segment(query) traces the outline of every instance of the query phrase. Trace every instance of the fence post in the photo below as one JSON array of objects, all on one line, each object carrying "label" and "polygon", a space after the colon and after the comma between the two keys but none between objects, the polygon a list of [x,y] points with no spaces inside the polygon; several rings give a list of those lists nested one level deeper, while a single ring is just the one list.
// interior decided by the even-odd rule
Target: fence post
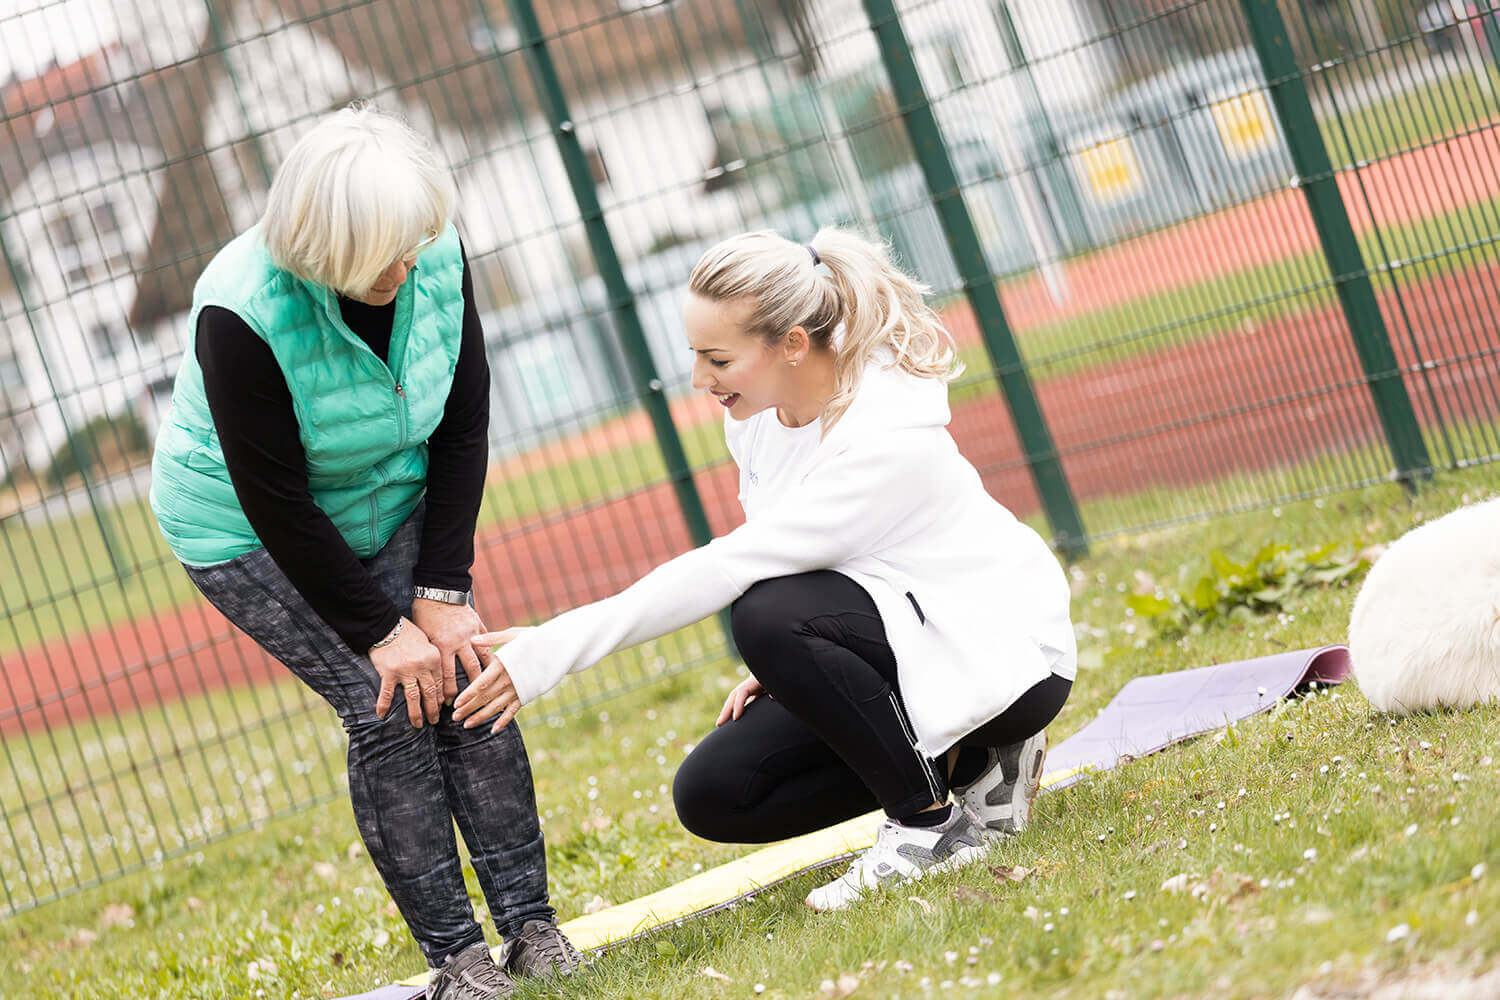
[{"label": "fence post", "polygon": [[[695,546],[707,544],[713,536],[678,433],[637,311],[635,297],[625,277],[598,196],[588,162],[580,144],[561,83],[544,38],[531,0],[506,0],[522,42],[541,106],[550,124],[584,225],[589,245],[605,287],[636,382],[636,389],[649,415],[681,511]],[[734,650],[727,608],[719,616],[729,650]]]},{"label": "fence post", "polygon": [[1025,452],[1027,463],[1053,532],[1053,540],[1059,551],[1070,558],[1086,555],[1087,543],[1076,503],[1007,320],[975,226],[964,201],[958,179],[912,57],[911,50],[892,0],[864,0],[864,7],[879,44],[882,57],[904,123],[963,282],[966,297],[972,307]]},{"label": "fence post", "polygon": [[1250,31],[1317,233],[1389,448],[1396,463],[1397,478],[1411,491],[1418,479],[1430,477],[1432,464],[1387,331],[1333,169],[1296,62],[1284,20],[1274,0],[1240,0]]}]

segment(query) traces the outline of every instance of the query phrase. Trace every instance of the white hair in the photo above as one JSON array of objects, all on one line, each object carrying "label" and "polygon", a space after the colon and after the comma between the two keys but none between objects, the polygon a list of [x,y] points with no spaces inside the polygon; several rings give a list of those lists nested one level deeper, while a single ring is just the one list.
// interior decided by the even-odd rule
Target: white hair
[{"label": "white hair", "polygon": [[896,266],[887,245],[842,228],[824,227],[809,244],[797,244],[771,231],[748,232],[725,240],[706,251],[690,274],[689,290],[713,301],[745,300],[751,304],[746,332],[774,345],[794,326],[804,327],[813,346],[834,351],[835,391],[823,413],[824,434],[836,423],[854,399],[865,364],[882,349],[895,356],[892,365],[916,376],[949,380],[961,372],[954,341],[923,297],[928,289]]},{"label": "white hair", "polygon": [[260,227],[274,265],[311,282],[354,297],[363,296],[390,265],[429,234],[443,232],[453,212],[456,197],[453,179],[431,143],[394,115],[370,105],[351,105],[324,119],[297,141],[275,174]]}]

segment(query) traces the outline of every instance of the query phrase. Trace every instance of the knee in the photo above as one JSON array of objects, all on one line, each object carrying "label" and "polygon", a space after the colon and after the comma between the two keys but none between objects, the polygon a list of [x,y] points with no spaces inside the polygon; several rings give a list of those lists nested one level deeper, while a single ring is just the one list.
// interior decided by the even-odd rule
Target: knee
[{"label": "knee", "polygon": [[731,625],[735,644],[749,666],[759,677],[759,668],[783,659],[786,652],[802,642],[802,621],[785,599],[778,579],[757,582],[735,601],[731,608]]},{"label": "knee", "polygon": [[427,754],[433,752],[432,739],[435,727],[425,725],[420,729],[413,726],[408,718],[404,704],[399,694],[383,719],[375,715],[373,709],[343,716],[342,720],[348,738],[351,762],[372,758],[386,759],[413,752]]},{"label": "knee", "polygon": [[707,760],[708,755],[695,752],[689,754],[675,774],[672,789],[674,807],[680,822],[688,831],[703,839],[718,842],[737,842],[730,834],[730,817],[735,804],[727,791],[727,782],[721,768]]}]

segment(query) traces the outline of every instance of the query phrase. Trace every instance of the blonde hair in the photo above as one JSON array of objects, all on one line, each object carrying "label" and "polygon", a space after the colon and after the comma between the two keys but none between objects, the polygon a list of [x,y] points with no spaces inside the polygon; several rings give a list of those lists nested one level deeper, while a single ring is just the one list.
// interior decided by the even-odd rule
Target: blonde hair
[{"label": "blonde hair", "polygon": [[351,105],[324,119],[297,141],[275,174],[261,224],[264,241],[276,267],[345,295],[362,296],[399,257],[431,233],[444,231],[453,212],[456,197],[453,179],[431,144],[396,116],[370,105]]},{"label": "blonde hair", "polygon": [[[822,413],[823,433],[832,428],[854,399],[864,367],[883,347],[895,356],[891,366],[920,377],[950,380],[962,372],[953,339],[923,298],[930,289],[902,271],[893,261],[888,246],[842,228],[821,228],[810,244],[798,244],[770,231],[748,232],[722,241],[702,255],[689,278],[690,291],[714,301],[743,300],[752,303],[746,331],[773,345],[795,326],[803,326],[815,348],[835,350],[835,391]],[[841,342],[834,344],[835,329],[845,326]],[[826,277],[818,268],[826,265]]]}]

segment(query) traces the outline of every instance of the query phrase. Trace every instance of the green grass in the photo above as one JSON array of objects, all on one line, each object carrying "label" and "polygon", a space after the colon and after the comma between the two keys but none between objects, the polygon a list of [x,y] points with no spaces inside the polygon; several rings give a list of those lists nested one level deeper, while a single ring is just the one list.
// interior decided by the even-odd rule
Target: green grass
[{"label": "green grass", "polygon": [[[1430,964],[1480,967],[1494,962],[1500,879],[1472,868],[1500,856],[1500,770],[1493,759],[1500,723],[1496,710],[1398,720],[1372,714],[1350,684],[1240,724],[1224,739],[1204,738],[1039,800],[1034,830],[997,848],[985,863],[880,897],[841,915],[814,916],[799,901],[823,874],[800,878],[732,911],[669,929],[609,953],[589,975],[555,989],[527,988],[525,996],[697,998],[762,996],[817,997],[823,981],[858,976],[859,995],[1069,997],[1282,996],[1308,980],[1335,984]],[[86,997],[323,996],[359,991],[418,971],[422,964],[361,850],[345,802],[332,802],[275,822],[270,771],[338,741],[327,713],[298,714],[289,695],[289,732],[269,739],[274,757],[236,765],[264,782],[268,805],[246,810],[256,830],[0,922],[0,981],[13,993]],[[1354,589],[1309,591],[1282,615],[1173,642],[1146,639],[1124,612],[1123,591],[1203,564],[1213,547],[1244,556],[1270,540],[1305,546],[1338,539],[1369,546],[1500,486],[1500,471],[1487,467],[1439,479],[1411,501],[1393,485],[1104,541],[1071,570],[1085,658],[1074,697],[1052,729],[1055,741],[1080,727],[1131,677],[1340,640]],[[666,886],[746,849],[700,843],[675,824],[668,794],[673,768],[710,723],[735,672],[712,667],[671,678],[563,721],[523,715],[548,839],[552,897],[566,920],[598,897],[614,903]],[[243,693],[215,695],[149,718],[151,732],[199,724]],[[1020,882],[998,879],[989,865],[1024,866],[1030,873]],[[175,781],[158,790],[189,812],[188,789]],[[78,766],[101,757],[85,748],[62,769],[77,783]],[[1199,895],[1160,888],[1181,874]],[[337,780],[314,769],[305,779],[336,791]],[[143,734],[123,731],[102,741],[106,750]],[[1388,943],[1388,932],[1404,923],[1410,935]],[[702,974],[706,966],[731,978],[732,984]]]},{"label": "green grass", "polygon": [[[1355,110],[1325,115],[1320,123],[1331,161],[1336,169],[1377,159],[1422,145],[1443,137],[1469,131],[1490,121],[1496,110],[1489,105],[1490,98],[1478,76],[1468,73],[1460,73],[1423,84]],[[1486,67],[1492,85],[1500,87],[1500,73]]]}]

